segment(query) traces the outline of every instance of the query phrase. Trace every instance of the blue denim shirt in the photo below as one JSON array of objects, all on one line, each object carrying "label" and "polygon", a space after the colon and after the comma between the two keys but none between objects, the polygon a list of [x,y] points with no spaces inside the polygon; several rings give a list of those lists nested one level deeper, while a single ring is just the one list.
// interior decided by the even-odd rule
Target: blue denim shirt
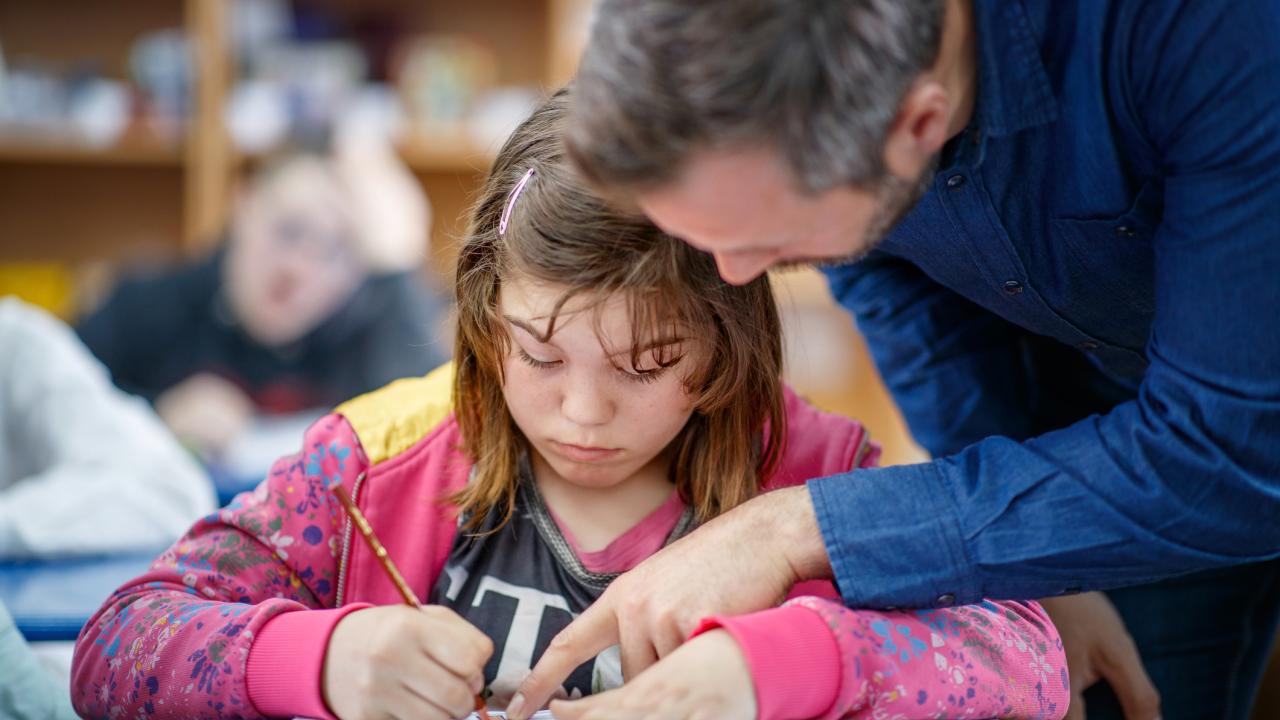
[{"label": "blue denim shirt", "polygon": [[839,586],[848,604],[860,606],[936,606],[987,598],[1024,598],[1134,584],[1190,571],[1280,556],[1280,40],[1280,6],[1259,2],[976,0],[978,99],[971,127],[946,146],[932,188],[878,249],[859,263],[827,271],[833,294],[856,318],[880,369],[918,440],[939,460],[814,480],[809,487]]}]

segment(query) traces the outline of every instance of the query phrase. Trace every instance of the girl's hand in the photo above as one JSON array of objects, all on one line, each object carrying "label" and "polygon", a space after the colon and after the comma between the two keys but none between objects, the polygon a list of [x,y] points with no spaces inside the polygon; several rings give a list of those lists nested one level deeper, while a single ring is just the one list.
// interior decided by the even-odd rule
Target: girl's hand
[{"label": "girl's hand", "polygon": [[344,720],[362,720],[391,717],[436,720],[465,717],[474,709],[476,695],[484,688],[483,668],[494,650],[490,639],[447,607],[438,606],[386,606],[355,611],[343,618],[333,630],[326,652],[323,675],[324,699],[332,712]]},{"label": "girl's hand", "polygon": [[691,640],[620,688],[577,701],[556,701],[551,704],[552,713],[557,720],[622,720],[650,718],[754,718],[757,712],[753,681],[740,647],[725,630],[712,630]]},{"label": "girl's hand", "polygon": [[778,605],[797,581],[830,576],[830,566],[807,487],[800,486],[767,492],[712,520],[668,546],[613,581],[598,599],[554,638],[513,699],[507,714],[514,720],[525,720],[548,700],[574,669],[612,645],[619,645],[624,679],[643,677],[644,670],[676,650],[703,617],[722,614],[739,615]]}]

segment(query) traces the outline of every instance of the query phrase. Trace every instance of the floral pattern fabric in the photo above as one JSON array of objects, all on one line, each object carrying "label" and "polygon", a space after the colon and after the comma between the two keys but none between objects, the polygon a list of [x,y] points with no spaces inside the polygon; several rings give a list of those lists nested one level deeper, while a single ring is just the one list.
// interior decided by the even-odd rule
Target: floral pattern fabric
[{"label": "floral pattern fabric", "polygon": [[[344,514],[327,489],[337,482],[350,488],[370,464],[353,429],[340,415],[329,415],[307,430],[302,452],[278,460],[261,486],[199,521],[142,575],[117,590],[82,630],[73,665],[72,700],[79,715],[91,718],[246,718],[262,716],[249,697],[248,660],[253,643],[267,623],[280,614],[336,607]],[[807,597],[791,601],[811,607],[828,621],[841,655],[841,685],[831,715],[883,718],[980,717],[992,716],[1058,717],[1066,710],[1066,675],[1060,640],[1041,609],[1032,603],[995,603],[909,614],[850,610],[828,601]],[[318,696],[320,678],[299,678],[299,696]],[[347,605],[367,598],[346,597]]]}]

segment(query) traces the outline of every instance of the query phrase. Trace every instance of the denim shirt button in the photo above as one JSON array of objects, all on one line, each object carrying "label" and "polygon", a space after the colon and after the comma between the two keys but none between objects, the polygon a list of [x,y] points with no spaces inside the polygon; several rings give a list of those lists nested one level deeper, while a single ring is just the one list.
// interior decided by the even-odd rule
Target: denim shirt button
[{"label": "denim shirt button", "polygon": [[966,181],[965,175],[960,174],[950,175],[946,182],[947,187],[953,189],[957,189],[964,185]]},{"label": "denim shirt button", "polygon": [[1136,232],[1130,225],[1121,225],[1115,228],[1115,236],[1129,238],[1136,236]]},{"label": "denim shirt button", "polygon": [[935,598],[935,606],[940,607],[949,607],[953,605],[956,599],[954,593],[945,593]]},{"label": "denim shirt button", "polygon": [[1013,280],[1009,280],[1004,283],[1002,287],[1004,292],[1009,295],[1015,295],[1020,294],[1023,290],[1023,285],[1019,281]]},{"label": "denim shirt button", "polygon": [[1086,350],[1095,350],[1100,346],[1098,342],[1091,340],[1086,340],[1078,343],[1077,346],[1079,349]]}]

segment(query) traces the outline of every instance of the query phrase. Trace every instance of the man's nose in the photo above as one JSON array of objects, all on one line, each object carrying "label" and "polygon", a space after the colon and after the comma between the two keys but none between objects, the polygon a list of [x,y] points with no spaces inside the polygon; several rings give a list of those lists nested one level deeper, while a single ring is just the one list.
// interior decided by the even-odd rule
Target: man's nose
[{"label": "man's nose", "polygon": [[758,252],[751,253],[718,253],[714,254],[718,270],[723,280],[733,285],[745,285],[766,272],[776,258],[772,253]]}]

